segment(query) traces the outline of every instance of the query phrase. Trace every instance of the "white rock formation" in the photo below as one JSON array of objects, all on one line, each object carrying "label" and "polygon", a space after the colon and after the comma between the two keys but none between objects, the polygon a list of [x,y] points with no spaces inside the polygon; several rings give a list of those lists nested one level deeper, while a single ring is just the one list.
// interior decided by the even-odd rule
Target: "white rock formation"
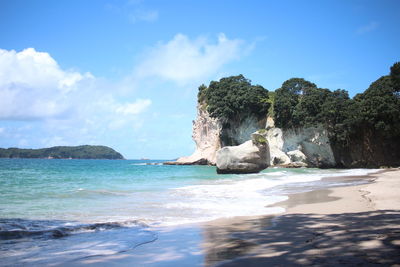
[{"label": "white rock formation", "polygon": [[[248,140],[251,133],[265,126],[265,130],[257,131],[268,140],[269,150],[268,165],[323,167],[334,167],[336,164],[332,150],[330,145],[327,131],[321,127],[302,128],[283,131],[275,126],[273,118],[268,117],[267,120],[259,121],[254,117],[248,117],[239,123],[231,122],[231,128],[223,130],[221,121],[215,118],[210,117],[209,113],[199,105],[197,117],[193,124],[193,133],[192,137],[196,144],[196,150],[191,156],[179,158],[175,163],[178,164],[208,164],[215,165],[217,161],[217,152],[223,145],[223,135],[234,143],[243,144]],[[264,125],[259,124],[264,123]]]},{"label": "white rock formation", "polygon": [[266,130],[262,131],[264,136],[267,138],[270,148],[270,165],[295,166],[332,167],[336,165],[332,149],[330,145],[327,131],[321,127],[302,128],[294,130],[287,130],[283,131],[279,128],[275,128],[274,121],[271,117],[268,117],[266,125]]},{"label": "white rock formation", "polygon": [[190,156],[186,157],[182,157],[177,160],[177,163],[193,163],[199,161],[203,159],[207,160],[209,164],[216,165],[216,153],[221,147],[220,134],[222,127],[221,123],[218,119],[210,117],[209,113],[198,104],[197,111],[198,113],[195,121],[193,121],[193,132],[192,137],[196,144],[196,149],[194,153]]},{"label": "white rock formation", "polygon": [[[283,133],[281,129],[279,128],[270,127],[264,135],[268,141],[270,149],[270,165],[278,165],[287,164],[291,162],[290,158],[286,154],[283,150],[284,141],[283,138]],[[268,118],[267,123],[268,125],[268,121],[272,121]]]},{"label": "white rock formation", "polygon": [[336,164],[331,146],[329,141],[328,134],[327,130],[321,127],[311,127],[309,128],[302,128],[294,130],[288,130],[284,131],[283,138],[284,142],[283,146],[283,150],[286,154],[290,151],[294,151],[299,150],[304,154],[306,158],[305,162],[310,166],[319,167],[334,167]]},{"label": "white rock formation", "polygon": [[301,162],[306,163],[307,158],[304,154],[304,153],[299,150],[294,150],[286,153],[288,157],[289,157],[291,162]]},{"label": "white rock formation", "polygon": [[270,159],[269,158],[269,147],[265,137],[255,132],[252,136],[252,140],[247,141],[241,145],[235,146],[226,146],[217,151],[217,159],[216,163],[217,169],[217,173],[256,173],[268,167]]}]

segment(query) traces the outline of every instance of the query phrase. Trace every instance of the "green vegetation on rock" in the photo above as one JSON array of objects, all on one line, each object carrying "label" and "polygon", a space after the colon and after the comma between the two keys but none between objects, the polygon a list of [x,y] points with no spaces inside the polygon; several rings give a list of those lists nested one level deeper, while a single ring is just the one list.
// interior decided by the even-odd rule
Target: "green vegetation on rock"
[{"label": "green vegetation on rock", "polygon": [[206,107],[211,116],[225,120],[229,120],[242,118],[248,114],[253,114],[260,117],[265,115],[270,107],[270,103],[268,94],[268,90],[259,85],[252,85],[250,80],[246,79],[243,75],[239,75],[220,79],[219,81],[212,81],[208,87],[202,85],[199,87],[198,100],[203,107]]},{"label": "green vegetation on rock", "polygon": [[347,91],[339,89],[332,92],[327,89],[317,88],[316,85],[303,79],[295,78],[289,80],[283,83],[282,87],[276,90],[276,97],[274,107],[275,117],[277,126],[285,129],[289,128],[308,127],[323,125],[328,129],[335,140],[345,140],[350,134],[354,134],[361,128],[369,127],[379,131],[389,137],[400,136],[400,98],[394,84],[399,74],[399,64],[397,63],[391,67],[391,76],[384,76],[373,82],[370,86],[364,93],[358,94],[352,99],[350,99]]},{"label": "green vegetation on rock", "polygon": [[31,149],[9,148],[8,149],[0,148],[0,158],[43,158],[66,159],[123,159],[122,155],[111,148],[104,146],[98,146],[85,145],[81,146],[58,146],[49,148],[35,149]]},{"label": "green vegetation on rock", "polygon": [[266,144],[267,142],[267,140],[264,136],[256,134],[256,135],[253,136],[254,141],[257,143],[262,144]]},{"label": "green vegetation on rock", "polygon": [[[399,162],[400,152],[400,95],[399,91],[400,69],[400,64],[396,63],[391,67],[390,75],[383,76],[371,84],[365,92],[358,94],[351,100],[347,91],[339,89],[334,91],[319,88],[314,84],[301,78],[293,78],[283,83],[282,87],[276,90],[274,108],[276,126],[285,129],[306,127],[316,127],[321,125],[328,130],[330,141],[338,162],[351,162],[358,166],[372,167],[378,165],[377,162],[388,163],[395,165]],[[350,164],[343,163],[344,167]],[[357,158],[357,162],[353,159]]]},{"label": "green vegetation on rock", "polygon": [[[312,83],[301,78],[293,78],[284,82],[281,87],[275,91],[275,99],[274,106],[275,122],[277,127],[284,128],[289,128],[298,126],[301,115],[300,109],[295,110],[303,96],[312,90],[316,88],[316,85]],[[293,117],[297,116],[297,118]]]},{"label": "green vegetation on rock", "polygon": [[268,131],[265,129],[259,129],[258,132],[260,134],[264,134]]},{"label": "green vegetation on rock", "polygon": [[396,92],[400,92],[400,62],[396,62],[396,63],[392,65],[390,73],[390,76],[393,83],[393,86]]},{"label": "green vegetation on rock", "polygon": [[221,144],[226,145],[236,145],[235,140],[230,137],[236,134],[235,129],[239,127],[244,118],[252,116],[258,118],[260,125],[265,123],[264,119],[268,116],[274,117],[276,127],[284,129],[296,129],[314,127],[320,127],[328,132],[329,140],[338,166],[355,167],[374,167],[382,165],[397,166],[400,162],[400,62],[396,62],[391,66],[389,75],[383,76],[372,83],[367,90],[351,98],[346,90],[338,89],[333,91],[324,88],[320,88],[315,84],[302,78],[292,78],[286,81],[274,92],[269,92],[260,85],[251,85],[251,82],[242,75],[221,78],[218,82],[212,81],[208,87],[204,85],[199,86],[198,100],[201,107],[209,112],[212,117],[219,118],[223,124],[221,135]]}]

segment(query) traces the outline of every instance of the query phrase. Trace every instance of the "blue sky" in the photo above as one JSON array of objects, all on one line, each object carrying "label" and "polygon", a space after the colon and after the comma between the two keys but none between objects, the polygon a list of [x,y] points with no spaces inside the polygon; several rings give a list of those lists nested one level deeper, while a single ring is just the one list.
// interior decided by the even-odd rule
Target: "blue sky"
[{"label": "blue sky", "polygon": [[358,1],[142,1],[89,0],[49,1],[2,0],[0,7],[0,147],[18,147],[35,148],[59,145],[99,144],[113,147],[128,158],[150,158],[169,159],[191,154],[194,149],[191,133],[192,122],[195,118],[197,89],[199,85],[225,76],[241,74],[270,90],[274,90],[290,77],[303,77],[322,87],[332,89],[346,89],[353,95],[366,89],[372,81],[388,73],[390,65],[400,60],[400,0]]}]

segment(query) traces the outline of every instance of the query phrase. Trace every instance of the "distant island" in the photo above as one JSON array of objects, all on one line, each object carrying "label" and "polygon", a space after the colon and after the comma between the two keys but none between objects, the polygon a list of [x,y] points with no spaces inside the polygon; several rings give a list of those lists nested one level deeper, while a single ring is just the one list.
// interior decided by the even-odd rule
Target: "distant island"
[{"label": "distant island", "polygon": [[80,146],[57,146],[48,148],[34,149],[9,148],[5,149],[0,147],[0,158],[35,158],[58,159],[124,159],[124,157],[118,152],[111,148],[106,146],[101,146],[84,145]]}]

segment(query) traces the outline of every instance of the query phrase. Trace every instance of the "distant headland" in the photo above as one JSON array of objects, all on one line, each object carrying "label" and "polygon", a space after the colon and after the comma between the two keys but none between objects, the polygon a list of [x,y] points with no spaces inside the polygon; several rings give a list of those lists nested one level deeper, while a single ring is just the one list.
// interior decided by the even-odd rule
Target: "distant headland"
[{"label": "distant headland", "polygon": [[396,62],[390,68],[390,73],[375,80],[364,92],[356,94],[352,99],[347,91],[343,89],[331,90],[319,87],[315,84],[302,78],[292,78],[283,82],[282,86],[274,91],[269,91],[260,85],[254,85],[242,75],[233,76],[222,78],[218,81],[211,81],[208,86],[204,85],[199,86],[197,109],[197,117],[193,124],[193,138],[196,144],[196,150],[191,156],[179,158],[176,162],[165,162],[170,165],[202,165],[231,166],[224,172],[231,172],[234,167],[236,173],[258,172],[267,166],[335,168],[372,168],[400,166],[400,62]]},{"label": "distant headland", "polygon": [[80,146],[57,146],[48,148],[34,149],[8,148],[0,148],[0,158],[34,158],[57,159],[125,159],[120,153],[109,147],[105,146],[82,145]]}]

